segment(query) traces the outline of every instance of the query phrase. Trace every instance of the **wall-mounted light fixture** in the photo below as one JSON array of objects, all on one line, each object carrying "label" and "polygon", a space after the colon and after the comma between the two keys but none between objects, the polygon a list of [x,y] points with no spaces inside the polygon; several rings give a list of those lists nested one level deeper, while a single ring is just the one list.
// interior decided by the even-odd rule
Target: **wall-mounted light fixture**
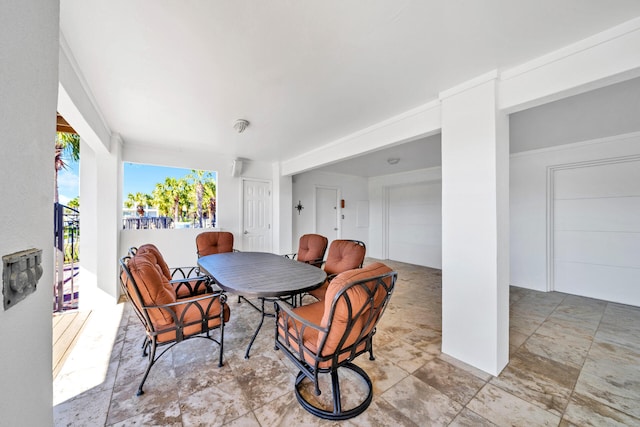
[{"label": "wall-mounted light fixture", "polygon": [[304,206],[302,205],[300,199],[298,203],[295,207],[294,205],[294,209],[298,210],[298,214],[300,215],[301,210],[304,209]]}]

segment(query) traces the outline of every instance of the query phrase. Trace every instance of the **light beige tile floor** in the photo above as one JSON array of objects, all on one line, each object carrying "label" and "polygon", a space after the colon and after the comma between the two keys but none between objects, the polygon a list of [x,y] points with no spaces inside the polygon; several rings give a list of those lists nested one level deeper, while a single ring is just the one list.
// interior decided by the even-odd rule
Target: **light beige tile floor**
[{"label": "light beige tile floor", "polygon": [[544,293],[512,287],[510,291],[510,362],[497,378],[441,354],[441,275],[439,270],[393,262],[386,262],[400,273],[396,289],[374,340],[375,362],[362,355],[356,362],[371,375],[374,388],[373,402],[366,412],[348,421],[333,423],[315,418],[300,407],[292,390],[296,371],[293,365],[273,348],[273,321],[268,321],[255,343],[249,361],[242,358],[248,339],[259,319],[258,312],[230,297],[231,319],[225,331],[225,367],[217,368],[218,347],[209,341],[197,339],[181,343],[165,354],[151,371],[143,396],[136,397],[135,392],[147,360],[141,357],[142,327],[127,303],[94,313],[54,383],[54,417],[56,426],[123,426],[140,425],[185,426],[319,426],[336,425],[353,426],[500,425],[531,426],[640,425],[640,308],[558,293]]}]

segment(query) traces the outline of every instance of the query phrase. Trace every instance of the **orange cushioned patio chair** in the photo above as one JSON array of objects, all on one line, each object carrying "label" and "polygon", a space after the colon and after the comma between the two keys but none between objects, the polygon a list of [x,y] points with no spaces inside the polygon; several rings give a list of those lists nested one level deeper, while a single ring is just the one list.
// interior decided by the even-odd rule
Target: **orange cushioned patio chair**
[{"label": "orange cushioned patio chair", "polygon": [[299,247],[297,253],[289,254],[285,255],[285,257],[313,265],[321,268],[328,243],[328,239],[324,236],[317,234],[305,234],[299,238]]},{"label": "orange cushioned patio chair", "polygon": [[[372,399],[372,383],[366,372],[351,362],[361,354],[370,351],[370,359],[374,360],[372,349],[372,340],[376,330],[376,325],[384,311],[394,290],[397,274],[384,264],[377,262],[362,268],[346,271],[334,278],[329,285],[325,300],[295,308],[276,300],[276,348],[281,350],[300,370],[295,382],[295,395],[304,409],[321,418],[333,420],[344,420],[354,417],[366,410]],[[363,380],[367,388],[366,395],[362,401],[350,407],[341,397],[338,373],[341,368],[350,370]],[[304,392],[312,384],[316,396],[320,396],[319,374],[329,373],[331,380],[331,402],[316,401]]]},{"label": "orange cushioned patio chair", "polygon": [[220,253],[233,252],[234,238],[233,234],[231,232],[217,231],[212,231],[208,232],[204,232],[197,235],[196,240],[197,253],[198,257]]},{"label": "orange cushioned patio chair", "polygon": [[323,300],[327,289],[331,280],[338,274],[348,270],[362,267],[366,252],[366,246],[362,241],[342,239],[340,240],[335,240],[331,243],[324,266],[324,270],[327,274],[327,279],[323,285],[309,292],[309,294],[319,300]]},{"label": "orange cushioned patio chair", "polygon": [[187,267],[176,267],[170,268],[158,248],[153,244],[144,244],[139,247],[133,247],[129,249],[130,255],[149,253],[156,257],[157,263],[161,270],[163,275],[167,278],[174,289],[178,298],[182,298],[209,292],[211,292],[210,281],[210,277],[205,275],[201,275],[197,266]]},{"label": "orange cushioned patio chair", "polygon": [[[120,279],[122,291],[131,303],[136,314],[144,326],[146,335],[143,346],[143,356],[148,356],[148,364],[136,395],[143,395],[143,386],[151,369],[158,359],[177,343],[193,337],[205,338],[215,342],[220,346],[218,366],[223,366],[224,325],[229,320],[230,312],[225,295],[220,291],[178,299],[174,288],[164,274],[154,255],[150,252],[142,253],[138,250],[137,255],[124,257],[120,260],[121,270]],[[219,328],[220,338],[214,340],[210,332]],[[156,358],[156,351],[161,345],[166,347]]]}]

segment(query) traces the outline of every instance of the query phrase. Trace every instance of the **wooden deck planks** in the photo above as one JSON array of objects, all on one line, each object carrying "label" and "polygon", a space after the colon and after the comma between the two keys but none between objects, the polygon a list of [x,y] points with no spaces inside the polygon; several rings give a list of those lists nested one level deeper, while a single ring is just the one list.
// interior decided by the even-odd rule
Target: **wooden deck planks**
[{"label": "wooden deck planks", "polygon": [[54,314],[52,323],[53,329],[52,367],[53,371],[53,379],[57,376],[79,337],[82,330],[91,314],[91,311],[73,311],[73,312]]}]

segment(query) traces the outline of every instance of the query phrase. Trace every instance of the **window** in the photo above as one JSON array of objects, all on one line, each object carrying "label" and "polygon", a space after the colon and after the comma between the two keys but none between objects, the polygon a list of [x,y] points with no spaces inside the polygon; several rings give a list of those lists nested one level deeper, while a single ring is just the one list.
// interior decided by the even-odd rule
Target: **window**
[{"label": "window", "polygon": [[128,229],[153,228],[202,228],[215,227],[217,206],[216,194],[217,186],[217,172],[200,170],[168,167],[124,162],[123,205],[123,228]]}]

